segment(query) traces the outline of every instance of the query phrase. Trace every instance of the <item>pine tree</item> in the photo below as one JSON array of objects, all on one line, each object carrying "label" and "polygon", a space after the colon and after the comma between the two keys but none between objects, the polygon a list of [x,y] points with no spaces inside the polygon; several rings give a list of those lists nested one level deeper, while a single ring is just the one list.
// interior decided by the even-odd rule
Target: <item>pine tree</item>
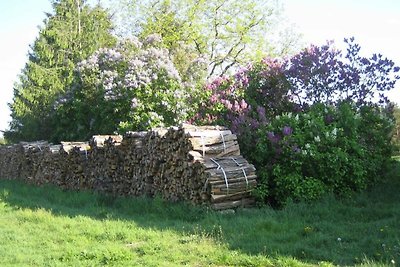
[{"label": "pine tree", "polygon": [[97,49],[114,45],[115,39],[111,33],[112,29],[112,24],[108,13],[100,6],[91,7],[83,0],[56,0],[52,2],[54,14],[48,14],[44,22],[44,27],[40,29],[39,35],[30,48],[29,58],[14,88],[14,97],[10,106],[12,113],[12,121],[10,125],[10,130],[5,133],[5,137],[11,141],[44,139],[49,140],[54,140],[58,139],[57,133],[62,131],[59,119],[62,115],[58,110],[74,79],[74,71],[77,63],[88,57]]}]

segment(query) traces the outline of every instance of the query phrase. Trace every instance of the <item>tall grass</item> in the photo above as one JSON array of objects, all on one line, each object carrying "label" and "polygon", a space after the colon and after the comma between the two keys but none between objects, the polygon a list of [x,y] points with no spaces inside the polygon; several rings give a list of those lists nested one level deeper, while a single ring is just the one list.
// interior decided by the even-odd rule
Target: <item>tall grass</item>
[{"label": "tall grass", "polygon": [[393,266],[400,263],[400,167],[397,163],[393,172],[387,175],[385,182],[363,193],[355,194],[351,199],[337,200],[332,195],[317,203],[292,203],[280,211],[266,207],[242,210],[225,214],[214,212],[204,207],[195,207],[181,203],[175,204],[167,203],[160,199],[111,197],[87,192],[66,192],[51,186],[35,187],[16,181],[0,180],[0,266],[207,266],[309,266],[320,265],[325,266],[338,265]]}]

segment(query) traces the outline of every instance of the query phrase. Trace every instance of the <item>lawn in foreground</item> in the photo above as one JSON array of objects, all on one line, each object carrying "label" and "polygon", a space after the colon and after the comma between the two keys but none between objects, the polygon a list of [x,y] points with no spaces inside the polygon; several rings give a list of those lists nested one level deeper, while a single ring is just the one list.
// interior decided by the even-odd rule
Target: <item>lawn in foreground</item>
[{"label": "lawn in foreground", "polygon": [[399,163],[388,177],[387,182],[350,199],[339,201],[330,196],[314,204],[290,204],[282,210],[276,210],[266,207],[257,209],[239,210],[234,214],[223,214],[183,204],[166,203],[157,198],[152,200],[142,198],[134,199],[109,197],[85,192],[66,192],[51,186],[35,187],[16,181],[0,180],[0,266],[181,266],[291,266],[334,265],[393,266],[400,263],[400,200]]}]

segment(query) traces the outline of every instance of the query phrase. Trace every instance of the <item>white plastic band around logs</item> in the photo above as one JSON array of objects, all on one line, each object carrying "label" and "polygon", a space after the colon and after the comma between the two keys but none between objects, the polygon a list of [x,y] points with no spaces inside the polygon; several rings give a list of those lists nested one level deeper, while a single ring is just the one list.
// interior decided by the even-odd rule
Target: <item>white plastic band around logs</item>
[{"label": "white plastic band around logs", "polygon": [[204,158],[205,156],[205,140],[204,135],[201,135],[202,148],[203,156]]},{"label": "white plastic band around logs", "polygon": [[217,170],[219,170],[220,169],[223,173],[225,181],[225,182],[227,189],[227,194],[229,194],[229,186],[226,174],[224,169],[217,161],[212,158],[210,158],[211,161],[217,165]]},{"label": "white plastic band around logs", "polygon": [[242,167],[241,166],[242,165],[238,163],[235,158],[231,157],[231,159],[238,165],[236,166],[241,167],[242,171],[244,175],[246,182],[246,188],[248,189],[249,184],[247,175],[245,169]]},{"label": "white plastic band around logs", "polygon": [[224,152],[226,152],[226,144],[224,138],[224,136],[222,132],[220,132],[220,135],[222,138],[224,148]]}]

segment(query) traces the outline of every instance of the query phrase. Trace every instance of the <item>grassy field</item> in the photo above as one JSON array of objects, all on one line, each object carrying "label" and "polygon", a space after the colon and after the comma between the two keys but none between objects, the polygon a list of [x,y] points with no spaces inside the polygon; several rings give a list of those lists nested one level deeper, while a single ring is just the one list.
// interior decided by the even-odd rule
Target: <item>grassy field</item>
[{"label": "grassy field", "polygon": [[400,167],[398,163],[384,183],[364,193],[355,195],[350,199],[339,201],[330,196],[318,203],[308,204],[304,203],[288,205],[285,209],[275,210],[267,207],[255,209],[239,210],[234,214],[222,214],[182,204],[170,204],[159,200],[114,198],[83,192],[65,192],[51,186],[35,187],[15,181],[0,180],[0,266],[186,266],[331,266],[335,265],[386,266],[400,266]]}]

